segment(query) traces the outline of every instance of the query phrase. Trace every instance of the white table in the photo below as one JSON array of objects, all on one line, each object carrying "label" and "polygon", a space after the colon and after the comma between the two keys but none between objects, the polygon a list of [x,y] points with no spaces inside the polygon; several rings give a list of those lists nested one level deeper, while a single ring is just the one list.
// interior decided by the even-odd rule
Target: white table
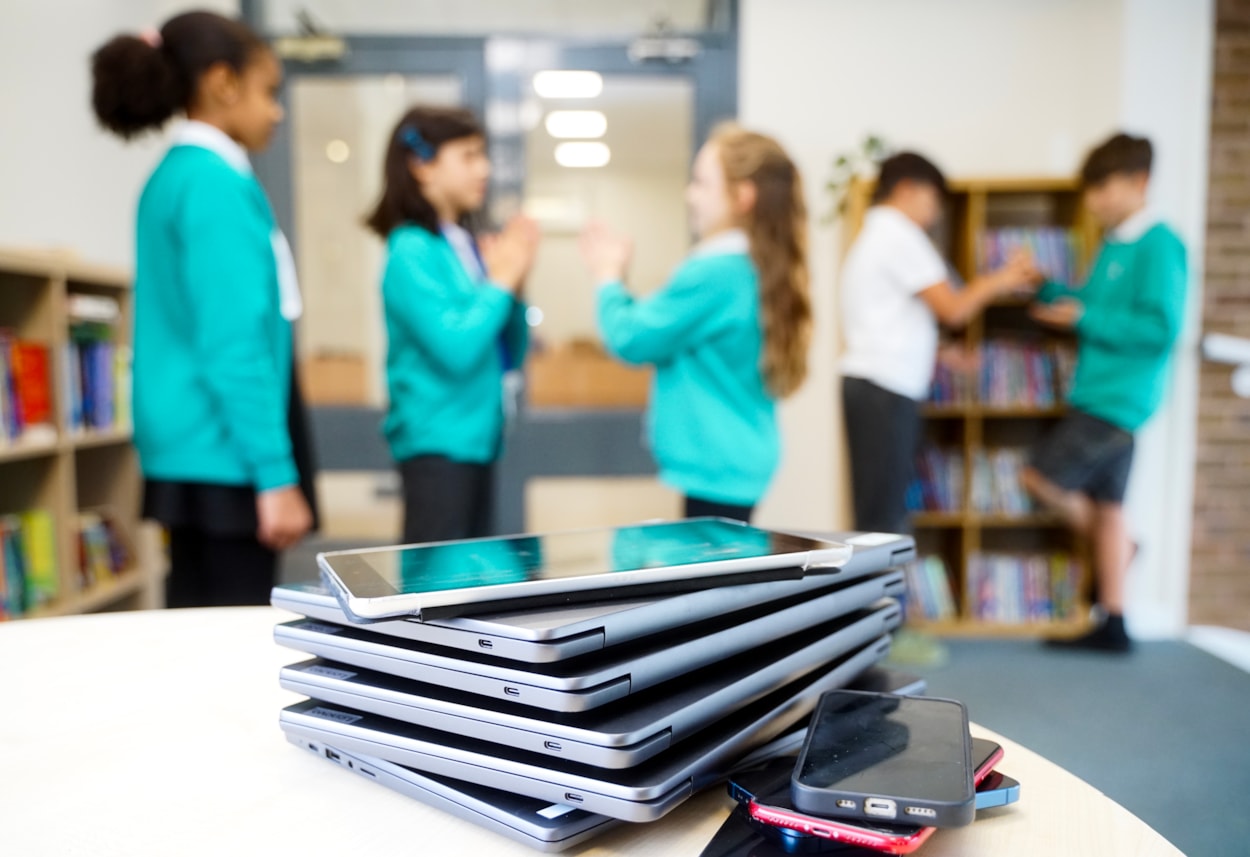
[{"label": "white table", "polygon": [[[277,724],[278,710],[298,698],[278,687],[278,667],[304,658],[272,642],[271,627],[291,615],[268,607],[121,613],[0,623],[0,854],[29,855],[267,855],[534,855],[538,852],[359,778],[288,744]],[[1000,742],[1007,753],[999,769],[1022,782],[1021,802],[984,814],[970,827],[939,832],[917,853],[923,857],[986,855],[1089,857],[1177,855],[1181,853],[1136,817],[1079,779],[1002,736],[974,727],[974,733]],[[700,794],[657,823],[624,825],[570,852],[575,855],[698,855],[733,806],[722,788]]]}]

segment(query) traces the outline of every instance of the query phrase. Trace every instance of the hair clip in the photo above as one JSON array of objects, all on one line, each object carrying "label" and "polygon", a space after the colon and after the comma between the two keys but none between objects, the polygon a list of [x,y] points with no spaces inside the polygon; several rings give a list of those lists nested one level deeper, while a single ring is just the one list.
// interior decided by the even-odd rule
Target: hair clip
[{"label": "hair clip", "polygon": [[436,152],[435,148],[422,136],[415,126],[405,125],[400,132],[400,140],[420,161],[429,162],[434,159]]}]

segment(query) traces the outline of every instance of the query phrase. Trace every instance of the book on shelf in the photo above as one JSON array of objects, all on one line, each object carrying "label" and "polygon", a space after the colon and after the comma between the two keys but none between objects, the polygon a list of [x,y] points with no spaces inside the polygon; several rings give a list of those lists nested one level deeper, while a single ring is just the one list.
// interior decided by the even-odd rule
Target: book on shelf
[{"label": "book on shelf", "polygon": [[1007,340],[990,340],[982,345],[979,397],[983,403],[999,407],[1053,408],[1061,400],[1053,349],[1048,343],[1018,342]]},{"label": "book on shelf", "polygon": [[17,337],[12,331],[0,330],[0,444],[44,436],[55,439],[55,432],[51,389],[49,348],[41,343]]},{"label": "book on shelf", "polygon": [[1078,260],[1080,256],[1080,240],[1076,231],[1062,227],[1009,227],[983,230],[978,243],[978,269],[988,271],[1001,267],[1018,251],[1028,252],[1039,269],[1047,279],[1066,284],[1075,284],[1078,278]]},{"label": "book on shelf", "polygon": [[130,350],[113,342],[111,328],[95,324],[76,324],[71,327],[65,355],[63,384],[67,406],[67,425],[71,431],[100,430],[122,427],[128,424],[130,403]]},{"label": "book on shelf", "polygon": [[907,507],[910,512],[956,512],[963,509],[964,461],[962,452],[956,449],[945,449],[935,446],[927,446],[920,452],[916,464],[916,477],[909,487],[907,495]]},{"label": "book on shelf", "polygon": [[974,382],[972,374],[951,366],[947,362],[940,360],[936,363],[928,401],[930,405],[945,406],[954,406],[970,403],[973,399]]},{"label": "book on shelf", "polygon": [[80,584],[85,588],[114,578],[132,564],[132,554],[113,518],[108,514],[100,512],[82,512],[78,520],[78,553]]},{"label": "book on shelf", "polygon": [[44,510],[31,510],[24,513],[0,517],[0,576],[3,580],[3,597],[0,601],[0,617],[12,618],[43,605],[54,599],[59,591],[59,575],[56,557],[55,530],[51,514]]},{"label": "book on shelf", "polygon": [[972,510],[978,513],[1000,515],[1026,515],[1036,510],[1033,502],[1022,486],[1021,473],[1028,462],[1028,450],[1021,448],[999,448],[995,449],[979,449],[974,452],[971,479],[969,504]]},{"label": "book on shelf", "polygon": [[1076,614],[1080,573],[1078,562],[1069,554],[1059,552],[1050,554],[975,553],[969,556],[965,584],[965,597],[971,616],[980,621],[1008,624],[1040,623],[1074,618]]},{"label": "book on shelf", "polygon": [[905,608],[908,621],[942,621],[953,620],[957,614],[947,566],[941,557],[936,555],[926,555],[905,566]]}]

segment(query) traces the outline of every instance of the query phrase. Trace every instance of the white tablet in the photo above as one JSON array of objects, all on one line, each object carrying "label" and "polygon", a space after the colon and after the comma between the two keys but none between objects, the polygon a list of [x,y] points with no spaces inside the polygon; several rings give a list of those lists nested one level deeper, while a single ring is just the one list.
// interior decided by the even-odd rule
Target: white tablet
[{"label": "white tablet", "polygon": [[726,519],[698,518],[680,521],[645,523],[631,526],[323,553],[317,557],[322,576],[350,615],[366,619],[411,615],[426,619],[463,615],[504,607],[525,607],[663,592],[675,592],[802,576],[836,570],[852,557],[851,545],[762,529]]}]

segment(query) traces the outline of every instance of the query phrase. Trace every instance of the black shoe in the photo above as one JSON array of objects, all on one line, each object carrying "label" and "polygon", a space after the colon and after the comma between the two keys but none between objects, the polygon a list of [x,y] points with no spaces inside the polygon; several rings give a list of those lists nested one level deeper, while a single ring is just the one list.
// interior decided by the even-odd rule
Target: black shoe
[{"label": "black shoe", "polygon": [[1045,641],[1046,647],[1063,650],[1081,650],[1123,654],[1132,651],[1132,642],[1125,631],[1122,618],[1118,616],[1109,616],[1101,621],[1094,629],[1084,635],[1073,638],[1053,638]]}]

